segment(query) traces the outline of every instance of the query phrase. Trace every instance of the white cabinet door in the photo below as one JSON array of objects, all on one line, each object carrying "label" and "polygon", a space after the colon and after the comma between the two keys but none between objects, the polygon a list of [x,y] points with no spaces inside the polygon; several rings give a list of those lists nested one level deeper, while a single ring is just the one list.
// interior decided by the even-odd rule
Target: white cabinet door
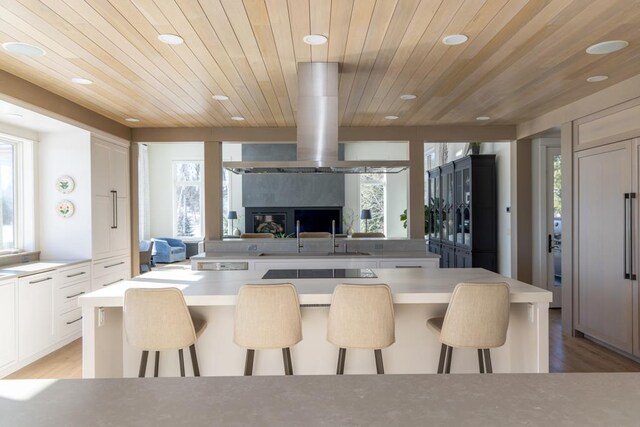
[{"label": "white cabinet door", "polygon": [[128,148],[115,145],[111,145],[110,153],[109,174],[111,186],[111,190],[117,191],[117,196],[121,198],[129,198],[129,152]]},{"label": "white cabinet door", "polygon": [[91,153],[92,162],[91,166],[92,186],[92,192],[94,196],[97,195],[106,197],[110,195],[111,186],[110,177],[110,160],[111,144],[95,138],[92,138]]},{"label": "white cabinet door", "polygon": [[114,213],[112,207],[112,201],[110,196],[104,196],[94,195],[92,199],[93,200],[92,217],[92,258],[97,259],[103,257],[108,256],[110,252],[111,240],[111,228],[114,222]]},{"label": "white cabinet door", "polygon": [[18,279],[19,310],[19,359],[23,360],[45,349],[54,343],[55,339],[54,298],[54,288],[56,272],[46,272]]},{"label": "white cabinet door", "polygon": [[116,215],[114,223],[114,228],[110,228],[110,249],[111,255],[115,255],[128,254],[130,245],[129,224],[129,199],[127,198],[116,197],[115,199],[116,205],[114,210]]},{"label": "white cabinet door", "polygon": [[5,281],[0,283],[0,370],[1,368],[17,361],[17,339],[16,308],[17,304],[16,291],[16,280]]},{"label": "white cabinet door", "polygon": [[577,152],[574,161],[575,198],[574,221],[576,232],[574,246],[574,278],[578,291],[578,330],[626,352],[632,353],[633,281],[625,275],[630,269],[624,258],[629,255],[629,249],[625,246],[628,241],[629,225],[626,218],[629,200],[624,197],[632,191],[631,165],[632,157],[631,142],[623,142]]}]

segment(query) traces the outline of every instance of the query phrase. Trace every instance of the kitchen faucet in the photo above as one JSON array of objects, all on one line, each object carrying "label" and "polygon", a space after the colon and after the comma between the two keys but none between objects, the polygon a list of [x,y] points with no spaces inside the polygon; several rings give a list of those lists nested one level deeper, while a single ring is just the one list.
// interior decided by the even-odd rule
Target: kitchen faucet
[{"label": "kitchen faucet", "polygon": [[300,233],[300,220],[296,220],[296,240],[297,244],[296,245],[297,249],[297,253],[298,253],[302,252],[299,250],[304,246],[301,244]]}]

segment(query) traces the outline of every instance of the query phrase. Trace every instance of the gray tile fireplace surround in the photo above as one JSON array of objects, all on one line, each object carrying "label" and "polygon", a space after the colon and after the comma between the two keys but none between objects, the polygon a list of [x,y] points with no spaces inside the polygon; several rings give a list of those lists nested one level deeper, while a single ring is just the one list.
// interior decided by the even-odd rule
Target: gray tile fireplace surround
[{"label": "gray tile fireplace surround", "polygon": [[[336,242],[339,246],[335,251],[342,252],[366,252],[375,253],[398,252],[427,252],[426,239],[399,239],[387,238],[373,239],[369,238],[363,239],[341,238],[337,237]],[[296,239],[290,238],[286,239],[232,239],[220,241],[204,241],[205,252],[231,252],[235,253],[250,252],[296,252]],[[326,252],[330,250],[331,239],[304,239],[304,247],[300,252]]]}]

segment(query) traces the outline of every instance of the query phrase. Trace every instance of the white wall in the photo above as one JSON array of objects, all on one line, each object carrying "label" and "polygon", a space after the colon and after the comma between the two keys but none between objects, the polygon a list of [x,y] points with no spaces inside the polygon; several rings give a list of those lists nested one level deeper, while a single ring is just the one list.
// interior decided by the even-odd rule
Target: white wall
[{"label": "white wall", "polygon": [[[82,130],[65,132],[41,133],[39,137],[38,152],[39,164],[37,181],[38,185],[39,241],[42,259],[67,259],[90,258],[92,254],[91,241],[91,166],[90,133]],[[69,175],[75,180],[75,187],[72,193],[65,194],[58,192],[55,186],[57,178],[63,175]],[[75,214],[67,219],[59,216],[55,210],[56,204],[62,200],[70,200],[75,206]]]},{"label": "white wall", "polygon": [[[406,170],[397,174],[386,174],[387,188],[385,204],[386,229],[384,234],[388,237],[405,238],[408,234],[399,218],[408,205],[408,174]],[[345,160],[408,160],[408,144],[396,142],[391,143],[383,142],[359,142],[345,144]],[[345,203],[343,214],[353,211],[355,217],[353,231],[359,231],[359,214],[360,210],[359,203],[359,175],[348,174],[345,178]]]},{"label": "white wall", "polygon": [[173,196],[172,162],[176,160],[204,160],[204,143],[174,143],[172,144],[148,144],[149,166],[150,219],[150,237],[173,237],[173,210],[172,206]]}]

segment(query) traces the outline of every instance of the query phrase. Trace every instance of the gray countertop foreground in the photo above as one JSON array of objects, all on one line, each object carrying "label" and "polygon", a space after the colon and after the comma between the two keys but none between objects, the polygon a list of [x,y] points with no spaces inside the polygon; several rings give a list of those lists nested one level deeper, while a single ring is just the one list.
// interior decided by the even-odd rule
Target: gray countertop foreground
[{"label": "gray countertop foreground", "polygon": [[349,376],[237,377],[80,380],[0,380],[0,424],[10,426],[173,426],[249,425],[272,426],[294,425],[317,426],[361,425],[482,426],[588,426],[595,425],[636,426],[640,424],[640,374],[626,373],[605,374],[497,374]]}]

